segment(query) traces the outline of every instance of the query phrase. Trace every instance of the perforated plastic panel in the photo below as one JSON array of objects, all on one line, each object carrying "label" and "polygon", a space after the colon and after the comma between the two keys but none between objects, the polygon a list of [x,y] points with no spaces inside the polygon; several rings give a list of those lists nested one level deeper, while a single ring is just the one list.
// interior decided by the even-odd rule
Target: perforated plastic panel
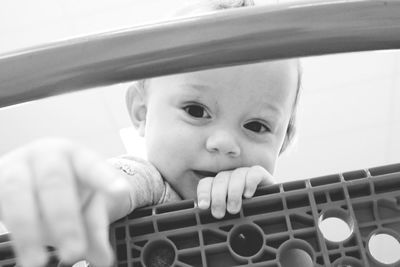
[{"label": "perforated plastic panel", "polygon": [[[400,164],[385,166],[274,185],[258,190],[255,197],[243,201],[243,207],[238,215],[229,215],[220,220],[213,218],[209,210],[199,210],[191,200],[140,209],[111,225],[110,237],[116,256],[115,267],[155,267],[178,266],[182,267],[195,266],[217,267],[228,266],[265,266],[284,267],[295,266],[304,267],[319,266],[352,267],[375,266],[400,266],[400,261],[384,264],[376,260],[370,253],[368,243],[372,236],[385,232],[400,242]],[[327,240],[319,228],[319,222],[330,217],[340,218],[349,225],[351,232],[349,237],[343,241],[335,242]],[[0,241],[0,267],[16,267],[15,259],[8,236],[1,236]],[[58,266],[56,259],[52,256],[48,266]]]},{"label": "perforated plastic panel", "polygon": [[[230,215],[220,220],[214,219],[208,210],[204,211],[194,207],[192,200],[146,208],[136,211],[125,218],[113,224],[111,228],[111,240],[116,253],[117,267],[205,266],[210,267],[219,266],[266,266],[275,267],[304,266],[345,266],[349,267],[378,266],[400,266],[400,262],[384,264],[376,260],[369,251],[368,242],[371,236],[382,233],[386,233],[400,241],[400,210],[398,202],[400,198],[400,164],[349,172],[270,186],[259,190],[256,197],[243,201],[243,207],[239,214],[234,216]],[[351,232],[350,236],[342,242],[328,241],[323,235],[319,227],[319,222],[330,217],[340,218],[349,225]]]}]

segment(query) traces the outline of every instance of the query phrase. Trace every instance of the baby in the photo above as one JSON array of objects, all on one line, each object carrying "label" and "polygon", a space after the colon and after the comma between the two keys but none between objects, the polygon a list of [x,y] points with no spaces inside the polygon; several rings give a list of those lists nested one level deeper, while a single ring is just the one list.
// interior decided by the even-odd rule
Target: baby
[{"label": "baby", "polygon": [[[19,262],[23,266],[42,266],[47,260],[45,245],[52,245],[58,249],[61,260],[68,263],[86,258],[96,266],[110,266],[113,258],[108,239],[108,224],[128,214],[138,207],[182,199],[195,199],[202,210],[210,208],[214,217],[221,218],[228,212],[233,214],[239,212],[243,198],[252,197],[257,187],[274,183],[272,176],[278,156],[288,145],[293,134],[294,120],[299,88],[299,68],[297,60],[282,60],[180,74],[140,81],[130,88],[127,95],[127,101],[132,122],[146,141],[148,162],[128,156],[112,159],[110,164],[90,150],[69,141],[58,139],[44,139],[11,152],[0,159],[0,217],[12,234]],[[215,9],[215,2],[208,6]],[[235,1],[226,1],[233,5]]]}]

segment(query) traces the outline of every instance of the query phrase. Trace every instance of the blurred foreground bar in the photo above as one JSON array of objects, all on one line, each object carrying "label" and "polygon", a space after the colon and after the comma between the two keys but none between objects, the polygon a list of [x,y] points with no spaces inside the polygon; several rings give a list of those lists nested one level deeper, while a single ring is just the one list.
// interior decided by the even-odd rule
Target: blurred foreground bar
[{"label": "blurred foreground bar", "polygon": [[400,0],[318,1],[306,3],[243,8],[212,13],[190,18],[168,21],[161,23],[88,36],[50,44],[0,56],[0,107],[11,105],[63,93],[150,77],[273,59],[308,56],[333,53],[400,48]]}]

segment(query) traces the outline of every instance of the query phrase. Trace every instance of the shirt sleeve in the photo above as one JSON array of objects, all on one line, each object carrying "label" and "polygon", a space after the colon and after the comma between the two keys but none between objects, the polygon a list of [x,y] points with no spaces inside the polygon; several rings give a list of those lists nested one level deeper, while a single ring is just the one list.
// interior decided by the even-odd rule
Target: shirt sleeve
[{"label": "shirt sleeve", "polygon": [[172,188],[162,177],[156,168],[148,161],[128,155],[125,155],[120,157],[110,159],[109,162],[116,168],[122,171],[131,186],[130,195],[130,201],[131,203],[129,213],[133,211],[136,208],[181,200],[180,196]]}]

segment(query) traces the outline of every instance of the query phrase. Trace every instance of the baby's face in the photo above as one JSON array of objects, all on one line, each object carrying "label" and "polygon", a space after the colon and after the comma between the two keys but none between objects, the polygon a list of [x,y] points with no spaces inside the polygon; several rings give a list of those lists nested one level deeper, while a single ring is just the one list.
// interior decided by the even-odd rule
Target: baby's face
[{"label": "baby's face", "polygon": [[144,135],[146,140],[148,160],[156,166],[163,176],[183,198],[195,199],[198,180],[208,176],[212,176],[221,171],[250,166],[259,165],[272,173],[284,139],[297,89],[297,64],[293,61],[275,61],[273,62],[238,66],[151,79],[146,93],[147,109]]}]

